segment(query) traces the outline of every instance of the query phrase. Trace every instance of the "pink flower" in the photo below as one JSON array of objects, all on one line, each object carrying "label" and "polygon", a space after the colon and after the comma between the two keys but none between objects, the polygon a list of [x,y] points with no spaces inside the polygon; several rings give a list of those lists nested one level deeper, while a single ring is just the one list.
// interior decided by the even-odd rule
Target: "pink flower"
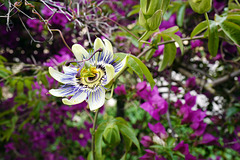
[{"label": "pink flower", "polygon": [[159,122],[157,123],[154,125],[153,125],[149,123],[148,124],[149,128],[157,135],[162,139],[166,139],[168,136],[168,135],[163,125]]},{"label": "pink flower", "polygon": [[120,87],[119,85],[116,89],[115,87],[114,91],[115,93],[120,96],[121,95],[126,95],[127,94],[126,91],[125,86],[123,83]]},{"label": "pink flower", "polygon": [[176,151],[180,151],[181,153],[185,155],[189,154],[189,145],[184,143],[184,141],[182,141],[172,150]]}]

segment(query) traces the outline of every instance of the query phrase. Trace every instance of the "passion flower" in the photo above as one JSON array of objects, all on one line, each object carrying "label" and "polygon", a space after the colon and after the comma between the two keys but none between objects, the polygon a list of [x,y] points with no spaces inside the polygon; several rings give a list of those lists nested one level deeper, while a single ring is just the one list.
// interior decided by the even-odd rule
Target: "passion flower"
[{"label": "passion flower", "polygon": [[73,44],[72,49],[77,61],[74,61],[67,66],[63,66],[64,73],[59,72],[51,67],[49,67],[49,72],[52,77],[59,82],[63,84],[59,89],[53,89],[49,90],[49,93],[57,97],[63,97],[62,102],[67,105],[73,105],[81,103],[85,100],[87,101],[89,106],[90,110],[95,110],[99,108],[104,105],[105,99],[105,92],[110,88],[114,78],[120,75],[126,66],[128,55],[121,61],[117,61],[114,59],[113,50],[111,43],[106,39],[102,41],[100,38],[96,38],[94,42],[94,52],[88,52],[79,44]]}]

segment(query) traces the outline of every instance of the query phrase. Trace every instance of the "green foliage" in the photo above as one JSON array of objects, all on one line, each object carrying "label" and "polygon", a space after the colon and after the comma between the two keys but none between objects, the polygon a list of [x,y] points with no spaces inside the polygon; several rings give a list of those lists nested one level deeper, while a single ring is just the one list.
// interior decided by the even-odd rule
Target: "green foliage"
[{"label": "green foliage", "polygon": [[211,9],[212,5],[212,0],[188,0],[189,3],[192,9],[196,12],[200,14],[206,13],[207,12]]},{"label": "green foliage", "polygon": [[211,56],[215,57],[217,55],[219,44],[218,28],[217,22],[216,24],[213,20],[212,23],[210,25],[209,34],[208,45],[208,49],[211,55]]},{"label": "green foliage", "polygon": [[102,153],[102,143],[105,142],[105,144],[112,147],[117,145],[120,141],[120,132],[122,136],[124,141],[125,147],[125,153],[122,158],[123,159],[127,158],[126,157],[127,152],[129,151],[132,144],[132,141],[140,150],[140,146],[138,140],[135,135],[135,132],[129,127],[127,122],[122,118],[121,117],[115,118],[111,117],[107,117],[104,122],[103,122],[99,125],[95,134],[96,138],[95,140],[96,154],[96,158],[100,160],[101,159],[103,158]]}]

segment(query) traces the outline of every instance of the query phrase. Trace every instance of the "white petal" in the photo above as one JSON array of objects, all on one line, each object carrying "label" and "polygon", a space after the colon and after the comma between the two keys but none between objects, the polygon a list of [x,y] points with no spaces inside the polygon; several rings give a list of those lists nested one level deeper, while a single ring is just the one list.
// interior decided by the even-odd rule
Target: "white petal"
[{"label": "white petal", "polygon": [[93,111],[103,106],[105,102],[105,89],[103,87],[99,87],[99,88],[96,92],[92,92],[88,98],[88,102],[90,110]]},{"label": "white petal", "polygon": [[86,100],[87,96],[87,93],[83,92],[82,92],[76,96],[74,95],[70,100],[66,98],[63,98],[62,101],[64,104],[69,105],[73,105],[81,103],[85,100]]},{"label": "white petal", "polygon": [[77,68],[65,66],[63,66],[63,70],[65,74],[76,74],[77,72]]},{"label": "white petal", "polygon": [[118,68],[118,71],[115,73],[114,78],[119,76],[124,70],[127,66],[127,62],[129,58],[128,54],[119,64],[114,67],[114,68]]},{"label": "white petal", "polygon": [[53,89],[49,90],[49,93],[54,96],[59,97],[63,97],[75,95],[73,94],[80,88],[78,88],[74,86],[68,86],[66,87],[57,89]]},{"label": "white petal", "polygon": [[[96,38],[94,42],[94,51],[99,50],[97,49],[102,48],[104,50],[105,47],[101,39],[100,38]],[[99,52],[97,53],[95,53],[95,60],[99,59],[98,58]]]},{"label": "white petal", "polygon": [[111,42],[106,39],[103,40],[105,45],[105,50],[108,51],[113,57],[113,51],[112,44],[110,43]]},{"label": "white petal", "polygon": [[89,53],[79,44],[75,44],[72,46],[72,50],[75,56],[78,61],[82,61],[85,56],[86,59],[89,55]]},{"label": "white petal", "polygon": [[59,82],[60,82],[64,84],[69,83],[73,83],[74,81],[73,77],[74,78],[75,77],[68,75],[64,74],[56,70],[51,67],[49,67],[49,72],[52,77]]},{"label": "white petal", "polygon": [[94,42],[94,51],[98,50],[100,48],[104,49],[105,47],[105,46],[100,38],[96,38]]},{"label": "white petal", "polygon": [[114,77],[115,71],[113,66],[109,64],[106,64],[105,66],[107,78],[107,81],[105,85],[107,85],[110,81],[111,83],[111,81]]}]

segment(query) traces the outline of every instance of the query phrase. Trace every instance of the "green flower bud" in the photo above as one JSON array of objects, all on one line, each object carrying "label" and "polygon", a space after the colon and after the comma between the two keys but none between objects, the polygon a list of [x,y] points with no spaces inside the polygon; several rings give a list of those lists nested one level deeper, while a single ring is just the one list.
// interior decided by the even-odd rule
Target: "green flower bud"
[{"label": "green flower bud", "polygon": [[160,25],[162,20],[162,9],[161,11],[160,9],[156,11],[152,16],[152,18],[151,16],[148,20],[147,18],[147,23],[149,27],[149,29],[153,31],[157,29]]},{"label": "green flower bud", "polygon": [[162,17],[167,8],[169,4],[169,0],[140,0],[140,4],[139,19],[139,24],[145,28],[149,31],[149,30],[153,31],[157,29],[160,25],[162,20]]},{"label": "green flower bud", "polygon": [[111,123],[113,124],[109,124],[105,129],[103,134],[103,138],[104,142],[108,145],[115,146],[118,144],[119,144],[120,140],[121,140],[118,127],[115,123]]},{"label": "green flower bud", "polygon": [[189,3],[192,9],[196,12],[200,14],[202,14],[210,10],[212,6],[212,0],[188,0]]},{"label": "green flower bud", "polygon": [[151,16],[159,9],[160,9],[161,4],[161,0],[140,0],[140,7],[142,11],[145,16]]}]

